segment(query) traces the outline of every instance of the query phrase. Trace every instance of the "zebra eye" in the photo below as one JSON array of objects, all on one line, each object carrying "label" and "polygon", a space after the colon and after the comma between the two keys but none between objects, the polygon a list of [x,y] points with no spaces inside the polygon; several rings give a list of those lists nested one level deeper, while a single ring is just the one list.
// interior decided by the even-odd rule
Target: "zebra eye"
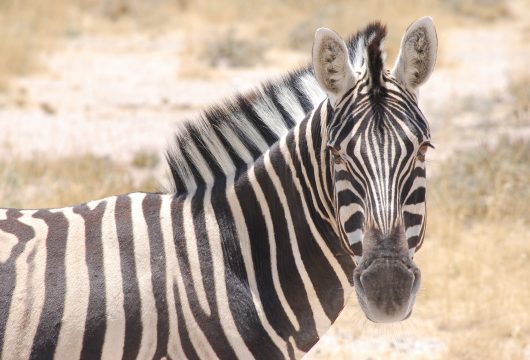
[{"label": "zebra eye", "polygon": [[431,143],[427,142],[424,142],[420,147],[416,156],[419,161],[424,162],[425,160],[425,158],[428,148],[434,148],[434,147]]},{"label": "zebra eye", "polygon": [[340,164],[344,161],[343,160],[339,152],[339,151],[332,147],[329,147],[332,157],[334,163],[336,164]]}]

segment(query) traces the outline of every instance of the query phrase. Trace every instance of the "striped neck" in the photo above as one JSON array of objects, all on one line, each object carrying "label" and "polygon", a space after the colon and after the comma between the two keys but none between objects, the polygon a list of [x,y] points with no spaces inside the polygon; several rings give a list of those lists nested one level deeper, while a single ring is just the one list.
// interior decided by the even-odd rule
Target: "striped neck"
[{"label": "striped neck", "polygon": [[352,291],[354,263],[352,257],[343,250],[331,210],[329,159],[323,157],[326,139],[321,135],[327,120],[327,102],[323,102],[314,112],[289,132],[253,164],[226,181],[227,197],[235,222],[239,222],[238,237],[241,252],[250,251],[252,259],[252,268],[247,267],[245,273],[251,289],[255,286],[265,313],[270,324],[283,339],[304,352],[308,351],[339,315]]}]

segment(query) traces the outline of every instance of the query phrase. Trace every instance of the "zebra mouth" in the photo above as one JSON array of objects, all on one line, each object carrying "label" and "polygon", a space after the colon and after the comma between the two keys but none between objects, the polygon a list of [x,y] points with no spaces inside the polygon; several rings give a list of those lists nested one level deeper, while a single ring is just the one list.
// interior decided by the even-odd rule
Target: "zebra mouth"
[{"label": "zebra mouth", "polygon": [[415,300],[416,295],[419,289],[421,281],[421,274],[419,270],[411,261],[407,264],[400,259],[384,258],[377,258],[368,264],[361,263],[354,272],[354,285],[359,303],[367,318],[372,321],[378,323],[385,323],[401,321],[410,317]]}]

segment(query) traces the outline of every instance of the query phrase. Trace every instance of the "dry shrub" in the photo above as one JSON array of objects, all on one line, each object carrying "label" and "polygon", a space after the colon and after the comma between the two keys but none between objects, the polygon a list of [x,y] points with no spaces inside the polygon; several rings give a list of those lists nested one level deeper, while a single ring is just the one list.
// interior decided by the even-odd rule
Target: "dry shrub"
[{"label": "dry shrub", "polygon": [[134,154],[132,161],[132,165],[138,168],[142,168],[153,169],[161,162],[159,156],[156,152],[148,151],[139,151]]},{"label": "dry shrub", "polygon": [[508,85],[508,90],[509,94],[513,97],[514,104],[514,108],[518,111],[522,113],[527,113],[527,116],[530,109],[530,73],[525,74],[524,70],[513,74]]},{"label": "dry shrub", "polygon": [[55,159],[48,159],[37,157],[31,160],[16,160],[0,163],[0,207],[30,208],[51,207],[61,207],[107,196],[121,194],[136,191],[156,191],[156,182],[149,178],[139,185],[134,180],[129,169],[106,158],[84,155],[84,156]]},{"label": "dry shrub", "polygon": [[215,67],[247,67],[254,66],[263,61],[266,46],[261,41],[251,41],[237,36],[234,28],[229,30],[218,36],[208,39],[205,43],[200,55],[201,60],[205,62],[210,66]]}]

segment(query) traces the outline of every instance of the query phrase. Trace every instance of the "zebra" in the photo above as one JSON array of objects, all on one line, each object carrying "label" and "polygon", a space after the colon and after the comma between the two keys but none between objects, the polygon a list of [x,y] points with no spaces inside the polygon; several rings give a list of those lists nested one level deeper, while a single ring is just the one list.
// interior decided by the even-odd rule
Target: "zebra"
[{"label": "zebra", "polygon": [[387,27],[375,21],[345,42],[337,33],[322,27],[315,32],[311,65],[206,111],[198,120],[184,124],[167,156],[174,188],[165,193],[133,193],[111,197],[61,209],[0,209],[0,355],[1,359],[90,358],[121,359],[299,358],[309,351],[340,314],[353,290],[366,317],[373,322],[398,322],[410,316],[422,275],[412,260],[425,236],[426,151],[432,147],[428,124],[418,106],[418,90],[433,71],[438,45],[433,19],[424,16],[410,25],[403,36],[397,61],[391,71],[384,70],[382,44]]}]

